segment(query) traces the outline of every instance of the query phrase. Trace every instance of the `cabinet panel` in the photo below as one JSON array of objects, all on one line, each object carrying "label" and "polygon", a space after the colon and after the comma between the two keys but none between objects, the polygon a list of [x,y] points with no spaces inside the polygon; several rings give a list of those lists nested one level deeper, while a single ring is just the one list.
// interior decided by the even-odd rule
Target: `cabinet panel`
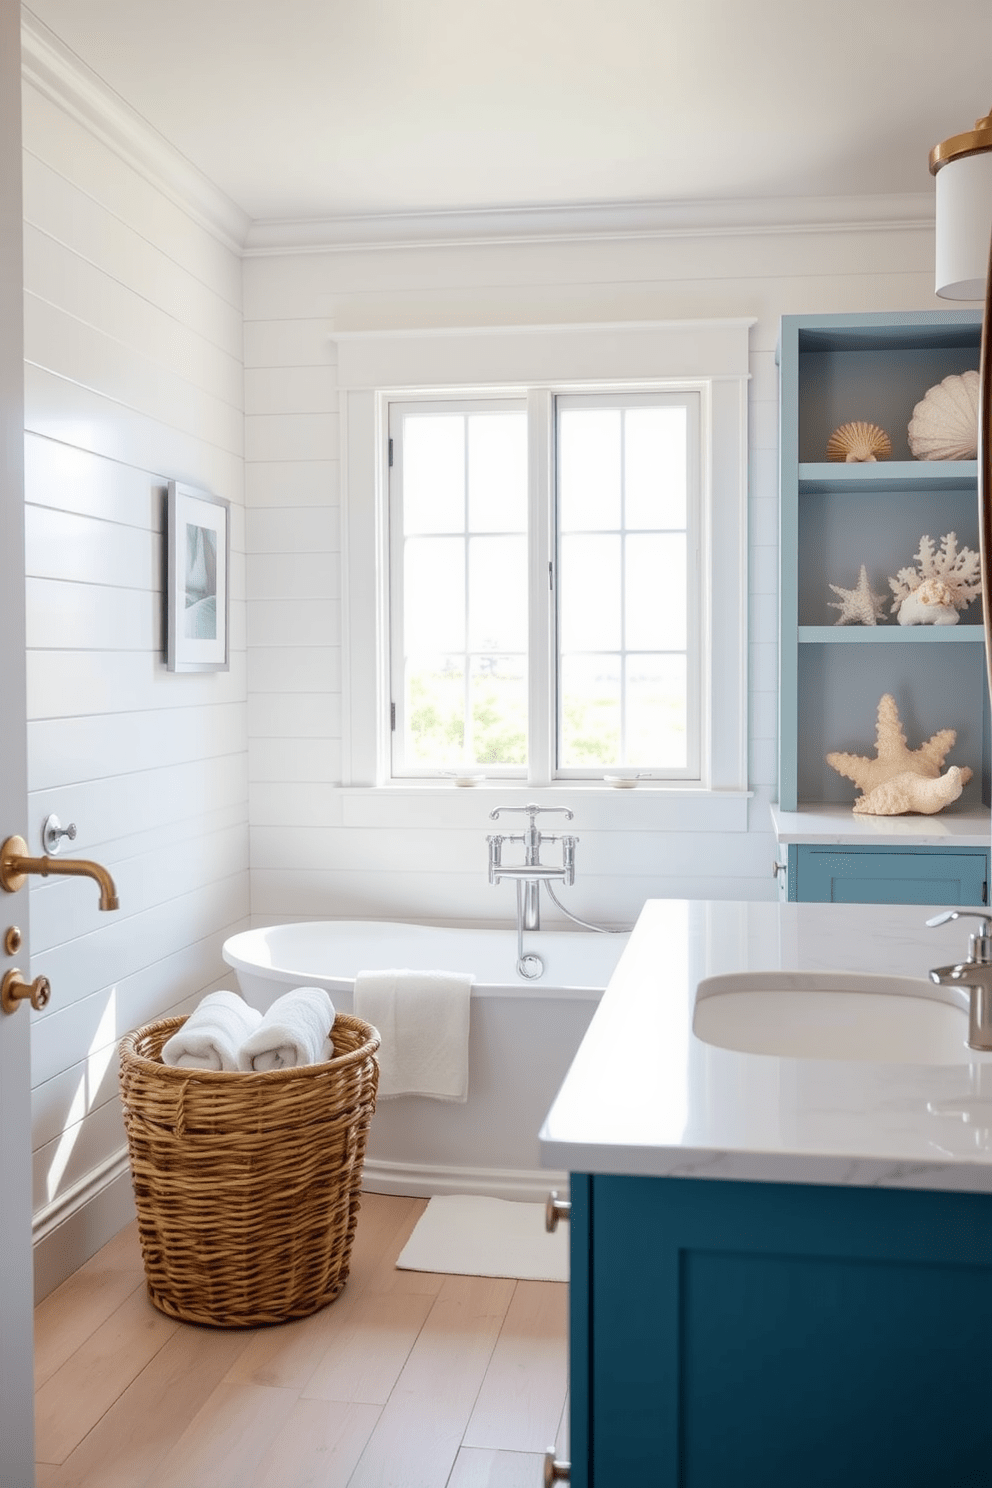
[{"label": "cabinet panel", "polygon": [[[591,1356],[589,1488],[648,1481],[660,1488],[751,1488],[800,1483],[807,1488],[871,1482],[874,1488],[928,1488],[935,1482],[992,1485],[992,1422],[985,1407],[984,1345],[992,1319],[991,1197],[987,1196],[679,1179],[594,1177],[586,1232],[575,1231],[572,1245],[590,1251],[590,1335],[576,1343]],[[579,1425],[573,1412],[573,1475]]]},{"label": "cabinet panel", "polygon": [[824,847],[799,845],[790,847],[789,882],[791,899],[808,902],[912,904],[929,905],[980,905],[988,903],[989,854],[983,849],[965,850]]}]

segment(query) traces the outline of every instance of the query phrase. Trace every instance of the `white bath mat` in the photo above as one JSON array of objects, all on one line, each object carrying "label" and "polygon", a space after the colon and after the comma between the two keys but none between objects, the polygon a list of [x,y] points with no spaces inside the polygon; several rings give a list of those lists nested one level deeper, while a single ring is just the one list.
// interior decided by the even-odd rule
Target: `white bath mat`
[{"label": "white bath mat", "polygon": [[530,1280],[568,1281],[568,1233],[566,1224],[550,1235],[545,1229],[545,1206],[539,1203],[513,1202],[493,1198],[455,1195],[432,1198],[396,1263],[398,1269]]}]

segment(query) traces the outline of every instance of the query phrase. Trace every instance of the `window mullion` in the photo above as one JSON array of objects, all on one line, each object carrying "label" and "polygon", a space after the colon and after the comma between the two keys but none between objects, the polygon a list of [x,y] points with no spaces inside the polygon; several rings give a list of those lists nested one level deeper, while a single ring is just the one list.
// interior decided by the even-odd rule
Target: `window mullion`
[{"label": "window mullion", "polygon": [[557,566],[553,538],[554,446],[554,398],[548,389],[530,390],[527,401],[528,433],[529,606],[528,715],[528,782],[539,786],[553,779],[555,767],[555,720],[557,706],[555,621],[557,582]]}]

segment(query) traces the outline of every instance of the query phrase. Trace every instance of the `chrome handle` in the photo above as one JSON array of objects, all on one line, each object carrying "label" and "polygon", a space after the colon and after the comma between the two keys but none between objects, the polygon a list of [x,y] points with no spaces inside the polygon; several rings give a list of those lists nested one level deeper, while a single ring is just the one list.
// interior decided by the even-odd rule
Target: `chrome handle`
[{"label": "chrome handle", "polygon": [[571,820],[574,815],[572,810],[564,807],[542,806],[534,803],[523,806],[505,806],[493,808],[489,814],[491,820],[497,820],[502,812],[523,812],[528,814],[532,825],[537,814],[546,813],[560,813],[565,815],[567,820]]},{"label": "chrome handle", "polygon": [[777,879],[781,873],[785,872],[787,868],[787,864],[776,861],[773,861],[772,874],[773,878]]},{"label": "chrome handle", "polygon": [[571,1202],[559,1199],[557,1191],[551,1190],[546,1201],[545,1220],[545,1228],[548,1233],[554,1233],[557,1229],[560,1220],[570,1220]]},{"label": "chrome handle", "polygon": [[77,828],[75,823],[70,823],[68,827],[63,828],[57,815],[52,814],[47,817],[42,828],[42,839],[44,850],[47,854],[58,854],[61,850],[64,839],[74,841],[77,834]]},{"label": "chrome handle", "polygon": [[554,1483],[570,1480],[571,1465],[569,1461],[556,1460],[553,1447],[545,1453],[544,1462],[544,1488],[553,1488]]},{"label": "chrome handle", "polygon": [[39,975],[31,983],[26,982],[20,969],[12,968],[4,975],[0,989],[0,1006],[3,1012],[9,1014],[16,1012],[22,1001],[30,1001],[31,1007],[40,1012],[49,1002],[51,994],[50,982],[46,977]]},{"label": "chrome handle", "polygon": [[967,911],[949,910],[932,917],[925,922],[927,927],[936,927],[963,917],[980,919],[981,923],[980,928],[969,936],[971,958],[978,964],[986,965],[992,962],[992,922],[987,914],[977,911]]}]

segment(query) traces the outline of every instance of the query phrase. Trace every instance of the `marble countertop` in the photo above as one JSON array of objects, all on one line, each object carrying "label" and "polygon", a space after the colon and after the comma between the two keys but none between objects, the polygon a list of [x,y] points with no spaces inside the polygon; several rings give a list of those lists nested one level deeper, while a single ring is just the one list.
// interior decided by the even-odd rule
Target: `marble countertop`
[{"label": "marble countertop", "polygon": [[850,805],[822,805],[806,807],[796,812],[784,812],[775,802],[770,805],[772,828],[781,844],[888,846],[990,847],[989,814],[987,808],[963,809],[959,801],[936,815],[868,816],[855,815]]},{"label": "marble countertop", "polygon": [[704,1043],[691,1031],[697,984],[705,977],[737,971],[806,969],[882,973],[926,980],[929,968],[966,958],[972,921],[965,919],[927,930],[923,921],[937,911],[917,906],[649,900],[540,1133],[542,1161],[546,1167],[582,1172],[992,1192],[992,1056],[974,1054],[962,1044],[962,1063],[932,1066],[783,1058],[734,1052]]}]

